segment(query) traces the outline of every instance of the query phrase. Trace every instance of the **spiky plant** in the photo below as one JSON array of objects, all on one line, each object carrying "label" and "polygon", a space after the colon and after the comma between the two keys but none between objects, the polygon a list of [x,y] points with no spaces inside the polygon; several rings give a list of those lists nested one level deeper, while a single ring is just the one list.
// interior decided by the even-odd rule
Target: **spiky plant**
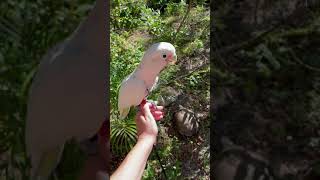
[{"label": "spiky plant", "polygon": [[136,125],[133,119],[131,118],[127,120],[122,120],[116,119],[112,120],[111,125],[111,149],[112,153],[116,155],[121,155],[119,156],[126,154],[132,148],[136,141]]}]

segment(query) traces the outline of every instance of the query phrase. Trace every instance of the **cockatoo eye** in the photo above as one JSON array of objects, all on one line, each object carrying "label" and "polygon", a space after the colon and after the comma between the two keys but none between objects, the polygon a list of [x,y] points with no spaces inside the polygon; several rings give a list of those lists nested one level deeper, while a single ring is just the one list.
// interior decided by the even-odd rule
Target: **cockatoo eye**
[{"label": "cockatoo eye", "polygon": [[163,54],[162,57],[165,58],[168,56],[165,54]]}]

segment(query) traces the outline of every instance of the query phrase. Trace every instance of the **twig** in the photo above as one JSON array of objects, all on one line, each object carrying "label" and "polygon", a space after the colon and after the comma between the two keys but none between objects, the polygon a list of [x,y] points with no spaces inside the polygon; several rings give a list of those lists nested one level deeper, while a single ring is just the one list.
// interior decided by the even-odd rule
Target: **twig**
[{"label": "twig", "polygon": [[179,33],[182,26],[185,22],[185,21],[191,10],[192,4],[192,0],[190,0],[189,3],[187,11],[179,25],[179,27],[178,27],[173,39],[173,42],[175,42],[178,32]]},{"label": "twig", "polygon": [[201,69],[205,67],[210,65],[210,63],[205,63],[202,65],[197,67],[188,73],[183,75],[179,76],[176,78],[170,81],[165,84],[162,84],[160,82],[159,86],[160,88],[160,84],[161,85],[167,86],[175,81],[182,79],[191,75]]},{"label": "twig", "polygon": [[161,161],[161,159],[159,155],[158,150],[156,146],[154,146],[154,151],[156,155],[160,165],[163,173],[165,177],[166,180],[168,179],[165,169]]},{"label": "twig", "polygon": [[212,31],[211,35],[216,39],[211,41],[211,42],[215,50],[212,54],[215,59],[219,60],[222,64],[223,65],[224,65],[227,69],[228,65],[224,60],[222,56],[219,52],[219,46],[218,42],[220,42],[220,40],[218,36],[217,37],[217,32],[215,27],[213,25],[212,30]]},{"label": "twig", "polygon": [[317,28],[313,26],[307,26],[309,27],[300,28],[296,29],[283,32],[276,34],[273,36],[277,36],[281,38],[298,37],[299,36],[307,36],[313,34],[318,35],[316,34],[320,34],[319,30],[315,29]]},{"label": "twig", "polygon": [[224,55],[225,54],[229,54],[237,51],[242,49],[246,49],[255,45],[259,43],[260,43],[260,41],[272,32],[278,27],[276,26],[275,26],[257,36],[252,38],[247,41],[243,42],[233,45],[227,47],[217,51],[216,53]]},{"label": "twig", "polygon": [[[301,11],[305,9],[305,7],[301,7],[299,8],[298,8],[292,13],[284,18],[284,19],[277,23],[272,27],[271,28],[260,35],[249,40],[238,44],[229,46],[215,52],[213,53],[217,53],[221,54],[219,56],[228,54],[233,53],[239,50],[244,49],[251,47],[255,45],[265,38],[268,35],[275,30],[286,25],[293,20],[296,20],[297,14]],[[310,30],[302,31],[305,29],[301,29],[288,33],[280,33],[279,35],[282,37],[295,36],[299,36],[314,33],[319,33],[319,32],[313,29],[314,30]],[[315,2],[312,7],[316,8],[320,6],[320,2],[318,0],[317,3]]]},{"label": "twig", "polygon": [[313,71],[320,72],[320,68],[313,67],[309,65],[302,62],[293,51],[289,51],[289,52],[291,55],[293,59],[294,60],[305,68]]},{"label": "twig", "polygon": [[13,36],[14,37],[18,40],[20,40],[20,37],[17,31],[8,23],[7,23],[5,19],[1,18],[0,21],[0,30],[4,32],[4,33],[8,33],[8,34]]}]

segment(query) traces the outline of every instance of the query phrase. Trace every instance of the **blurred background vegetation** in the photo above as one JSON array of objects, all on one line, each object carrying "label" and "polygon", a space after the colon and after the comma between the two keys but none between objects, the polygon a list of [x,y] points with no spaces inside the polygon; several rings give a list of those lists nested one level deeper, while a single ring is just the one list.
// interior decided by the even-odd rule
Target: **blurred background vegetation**
[{"label": "blurred background vegetation", "polygon": [[[211,38],[213,47],[212,51],[214,67],[211,71],[213,79],[214,90],[214,117],[218,117],[213,121],[212,127],[214,128],[212,147],[216,147],[212,153],[217,154],[223,150],[222,137],[227,137],[231,142],[248,150],[262,153],[273,168],[279,179],[306,179],[311,171],[320,173],[320,169],[315,167],[319,165],[320,150],[320,118],[319,114],[320,94],[320,55],[319,51],[320,33],[320,6],[319,1],[293,0],[269,1],[257,0],[231,1],[233,0],[221,1],[217,0],[214,4]],[[303,166],[300,162],[306,162]]]},{"label": "blurred background vegetation", "polygon": [[[48,0],[40,0],[31,2],[25,0],[17,1],[3,0],[0,4],[0,179],[12,180],[27,179],[29,168],[28,162],[25,157],[24,134],[24,127],[27,98],[30,83],[41,59],[48,50],[67,38],[76,28],[79,24],[86,16],[95,1],[91,0],[58,0],[54,1]],[[73,169],[79,168],[79,158],[81,153],[75,146],[67,145],[64,157],[75,157],[73,158],[64,158],[66,166],[62,166],[60,179],[73,179],[75,174]]]}]

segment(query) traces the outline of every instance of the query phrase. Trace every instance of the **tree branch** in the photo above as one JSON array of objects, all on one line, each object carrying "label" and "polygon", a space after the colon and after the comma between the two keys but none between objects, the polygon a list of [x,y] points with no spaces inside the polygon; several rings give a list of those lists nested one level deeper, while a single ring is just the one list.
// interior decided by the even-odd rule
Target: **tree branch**
[{"label": "tree branch", "polygon": [[189,3],[187,11],[179,25],[179,27],[178,27],[173,39],[173,42],[175,42],[178,32],[179,33],[182,26],[185,22],[185,21],[191,10],[192,4],[192,0],[190,0]]},{"label": "tree branch", "polygon": [[302,66],[307,69],[310,70],[318,72],[320,72],[320,68],[313,67],[307,64],[306,64],[300,60],[296,54],[292,51],[289,51],[289,52],[293,59],[295,61]]}]

